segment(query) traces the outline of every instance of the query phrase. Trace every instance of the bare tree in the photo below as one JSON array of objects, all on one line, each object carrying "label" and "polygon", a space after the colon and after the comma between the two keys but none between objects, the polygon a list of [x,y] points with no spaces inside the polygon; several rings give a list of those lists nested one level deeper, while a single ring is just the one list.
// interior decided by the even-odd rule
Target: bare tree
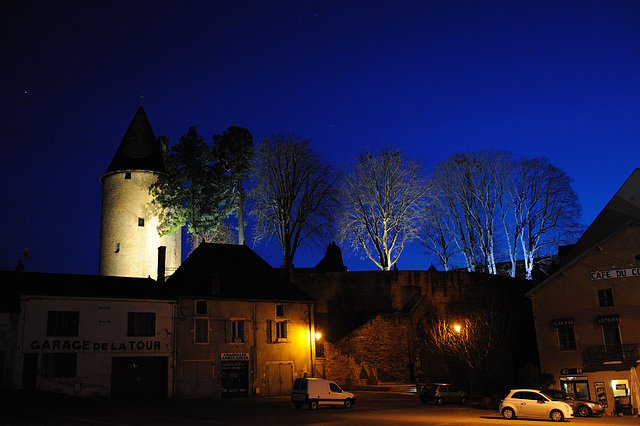
[{"label": "bare tree", "polygon": [[495,236],[494,219],[504,185],[505,175],[502,165],[508,154],[504,152],[480,151],[456,154],[435,166],[432,180],[434,188],[434,204],[440,205],[440,210],[448,217],[449,229],[458,248],[464,257],[469,271],[476,272],[481,264],[491,273],[495,273]]},{"label": "bare tree", "polygon": [[300,245],[313,243],[324,245],[331,237],[333,213],[337,210],[338,204],[335,195],[335,184],[337,177],[332,168],[310,145],[310,139],[302,139],[299,135],[266,135],[259,144],[255,153],[255,166],[252,174],[253,188],[251,192],[253,203],[251,214],[255,219],[254,239],[257,243],[268,239],[274,235],[279,239],[283,254],[283,271],[288,272],[292,265],[296,251]]},{"label": "bare tree", "polygon": [[397,261],[406,244],[414,238],[419,229],[418,222],[424,211],[428,189],[427,182],[423,176],[421,164],[406,158],[398,149],[384,148],[377,153],[362,152],[356,156],[354,164],[348,168],[343,168],[341,182],[341,199],[344,206],[341,217],[340,225],[342,241],[352,241],[355,248],[364,250],[367,256],[382,270],[390,270]]},{"label": "bare tree", "polygon": [[[511,264],[510,275],[515,277],[518,251],[522,250],[527,278],[531,280],[535,257],[548,248],[555,248],[558,244],[572,242],[580,230],[578,222],[581,209],[571,185],[571,180],[566,173],[543,158],[525,159],[514,161],[509,152],[484,150],[457,154],[435,166],[432,179],[434,190],[432,208],[444,215],[437,223],[445,224],[457,247],[464,257],[469,271],[484,271],[494,274],[498,273],[496,266],[500,245],[506,242],[507,251]],[[501,219],[504,231],[504,242],[496,232],[495,223],[497,217]],[[432,251],[436,246],[431,242]],[[441,244],[439,255],[443,253]]]},{"label": "bare tree", "polygon": [[478,386],[482,389],[486,389],[492,376],[503,368],[511,354],[510,348],[513,344],[516,330],[520,327],[520,323],[514,323],[519,307],[512,304],[498,304],[485,301],[482,307],[467,312],[463,315],[450,317],[439,317],[423,320],[422,325],[424,331],[427,346],[450,361],[458,365],[466,374],[472,388]]},{"label": "bare tree", "polygon": [[552,164],[545,158],[521,159],[516,168],[517,172],[510,194],[515,227],[514,235],[518,235],[524,256],[526,278],[531,280],[534,263],[536,255],[547,248],[573,241],[582,229],[578,222],[581,214],[581,208],[576,194],[571,186],[572,180],[564,171]]},{"label": "bare tree", "polygon": [[417,238],[420,243],[427,251],[427,253],[432,253],[436,255],[444,270],[448,271],[452,265],[450,260],[456,254],[455,249],[455,244],[452,235],[449,231],[451,224],[447,222],[450,218],[441,211],[439,203],[433,203],[425,212]]}]

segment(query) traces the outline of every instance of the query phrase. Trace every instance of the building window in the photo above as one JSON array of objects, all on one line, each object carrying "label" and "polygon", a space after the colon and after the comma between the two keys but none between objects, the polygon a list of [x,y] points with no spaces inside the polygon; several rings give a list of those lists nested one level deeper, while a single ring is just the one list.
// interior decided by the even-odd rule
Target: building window
[{"label": "building window", "polygon": [[155,329],[156,313],[150,313],[128,312],[128,319],[127,336],[155,336]]},{"label": "building window", "polygon": [[324,358],[325,356],[325,351],[324,344],[320,342],[316,342],[315,350],[316,354],[316,358]]},{"label": "building window", "polygon": [[138,218],[138,226],[143,227],[144,227],[144,218]]},{"label": "building window", "polygon": [[131,172],[125,172],[125,177],[123,178],[127,179],[131,179]]},{"label": "building window", "polygon": [[278,342],[287,342],[288,330],[288,321],[271,321],[271,341],[275,343]]},{"label": "building window", "polygon": [[208,305],[207,301],[200,300],[195,302],[195,309],[196,315],[207,315],[208,313]]},{"label": "building window", "polygon": [[613,296],[612,294],[612,290],[613,289],[610,288],[606,289],[602,289],[598,290],[598,294],[599,306],[602,307],[607,307],[614,306]]},{"label": "building window", "polygon": [[115,246],[115,253],[119,253],[120,249],[120,244],[118,241]]},{"label": "building window", "polygon": [[560,346],[560,350],[563,351],[576,350],[576,343],[574,331],[574,327],[572,325],[568,326],[561,326],[557,327]]},{"label": "building window", "polygon": [[276,311],[276,317],[284,317],[285,315],[285,309],[284,304],[277,304],[275,305]]},{"label": "building window", "polygon": [[46,357],[46,376],[50,378],[61,378],[76,377],[77,353],[50,353],[45,355]]},{"label": "building window", "polygon": [[70,337],[74,336],[78,336],[79,324],[79,311],[48,311],[47,328],[47,336],[60,336],[58,337],[66,336]]},{"label": "building window", "polygon": [[237,343],[243,343],[244,341],[244,320],[235,320],[231,321],[231,328],[232,342]]},{"label": "building window", "polygon": [[200,344],[207,344],[209,341],[209,318],[195,318],[195,343]]},{"label": "building window", "polygon": [[619,327],[617,323],[611,324],[602,324],[602,329],[604,340],[605,346],[621,346],[621,339]]}]

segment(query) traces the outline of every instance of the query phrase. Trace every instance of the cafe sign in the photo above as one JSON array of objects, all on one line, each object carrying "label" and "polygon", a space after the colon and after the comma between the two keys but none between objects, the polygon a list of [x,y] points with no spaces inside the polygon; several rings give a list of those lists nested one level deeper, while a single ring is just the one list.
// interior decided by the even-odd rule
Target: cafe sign
[{"label": "cafe sign", "polygon": [[611,279],[615,278],[636,277],[640,277],[640,268],[628,268],[624,269],[614,269],[610,270],[594,271],[590,272],[590,276],[591,280]]}]

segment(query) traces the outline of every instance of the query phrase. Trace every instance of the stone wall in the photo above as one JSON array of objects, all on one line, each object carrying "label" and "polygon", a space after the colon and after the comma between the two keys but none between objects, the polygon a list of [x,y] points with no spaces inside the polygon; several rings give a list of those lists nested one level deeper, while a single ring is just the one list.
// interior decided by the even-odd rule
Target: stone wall
[{"label": "stone wall", "polygon": [[526,331],[510,350],[511,360],[502,367],[514,371],[514,365],[537,355],[529,301],[523,295],[533,285],[530,281],[486,274],[475,274],[462,271],[379,271],[316,273],[307,271],[295,273],[295,284],[317,300],[316,311],[316,327],[331,344],[336,353],[328,353],[324,363],[325,378],[342,380],[341,384],[359,381],[362,368],[366,371],[370,381],[402,381],[406,382],[443,381],[458,381],[455,368],[425,345],[424,335],[419,333],[423,318],[442,317],[461,315],[490,303],[503,304],[516,304],[522,308],[517,312],[528,325]]}]

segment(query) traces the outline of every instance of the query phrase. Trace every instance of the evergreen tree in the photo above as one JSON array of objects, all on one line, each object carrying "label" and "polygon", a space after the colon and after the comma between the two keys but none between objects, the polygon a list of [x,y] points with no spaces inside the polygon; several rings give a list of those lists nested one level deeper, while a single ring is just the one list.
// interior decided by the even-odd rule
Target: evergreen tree
[{"label": "evergreen tree", "polygon": [[195,126],[191,126],[187,134],[182,136],[177,144],[172,147],[166,158],[167,174],[161,174],[155,184],[151,184],[150,191],[154,198],[153,202],[162,206],[167,211],[160,229],[161,235],[173,234],[186,224],[193,238],[193,249],[203,240],[206,234],[216,230],[232,212],[234,199],[232,182],[220,161],[216,163],[213,149],[198,134]]},{"label": "evergreen tree", "polygon": [[238,220],[238,244],[245,245],[245,231],[244,211],[245,193],[242,187],[242,181],[246,179],[250,170],[252,165],[254,141],[253,137],[247,129],[235,126],[231,126],[221,135],[217,135],[213,136],[213,152],[215,160],[219,163],[229,178],[234,188],[234,202]]}]

